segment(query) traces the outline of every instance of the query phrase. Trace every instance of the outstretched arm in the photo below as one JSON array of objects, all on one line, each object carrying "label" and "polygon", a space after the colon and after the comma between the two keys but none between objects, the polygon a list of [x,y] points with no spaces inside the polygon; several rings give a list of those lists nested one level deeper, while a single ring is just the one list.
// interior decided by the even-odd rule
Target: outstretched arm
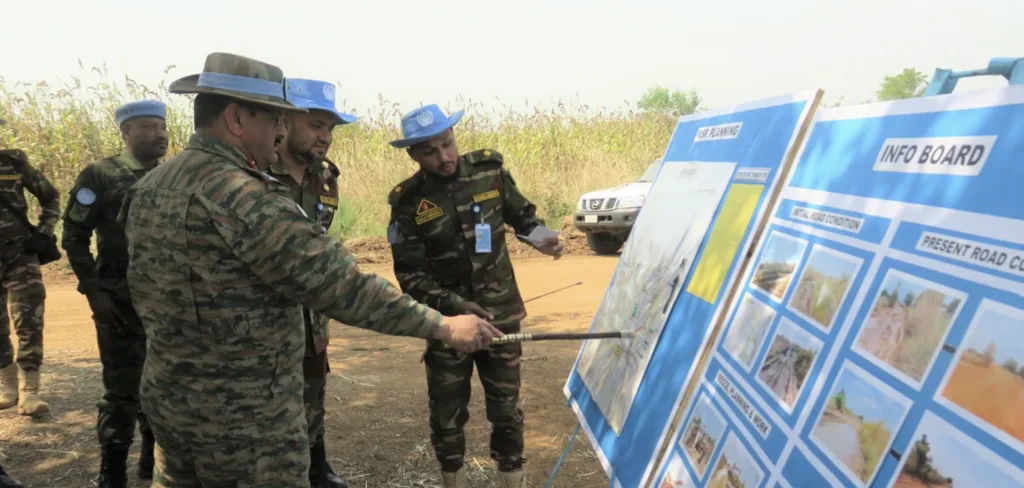
[{"label": "outstretched arm", "polygon": [[353,256],[339,241],[324,234],[318,226],[303,215],[295,204],[282,195],[264,194],[254,197],[259,200],[245,206],[238,218],[215,219],[218,229],[240,259],[247,263],[254,274],[277,291],[298,303],[346,324],[391,335],[431,338],[436,336],[443,320],[440,313],[416,302],[412,297],[404,294],[379,275],[360,271]]}]

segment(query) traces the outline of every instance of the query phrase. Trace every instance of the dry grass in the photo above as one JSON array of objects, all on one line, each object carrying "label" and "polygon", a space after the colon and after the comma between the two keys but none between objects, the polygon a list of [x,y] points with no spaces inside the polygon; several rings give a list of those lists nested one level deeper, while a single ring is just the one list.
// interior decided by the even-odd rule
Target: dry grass
[{"label": "dry grass", "polygon": [[[456,128],[460,152],[488,147],[502,152],[519,186],[536,203],[542,216],[556,222],[571,213],[581,193],[635,179],[662,153],[674,126],[673,119],[635,112],[628,107],[620,110],[595,109],[586,105],[559,104],[554,110],[531,109],[515,111],[508,105],[486,110],[481,103],[472,100],[452,109],[465,108],[466,115]],[[151,88],[129,79],[114,83],[103,69],[84,70],[61,87],[41,82],[36,84],[9,84],[0,78],[0,116],[10,123],[0,130],[0,147],[18,147],[27,151],[32,161],[62,190],[62,202],[82,165],[121,150],[120,134],[113,121],[113,110],[123,102],[140,98],[159,99],[169,104],[170,155],[180,151],[192,129],[190,97],[168,94],[165,82]],[[401,113],[414,107],[400,107],[381,98],[376,113],[359,113],[361,121],[353,126],[336,129],[330,158],[342,167],[342,210],[331,232],[342,237],[383,236],[388,216],[386,197],[390,189],[413,172],[416,166],[405,153],[387,144],[400,136],[398,125]],[[89,84],[84,79],[99,78]]]}]

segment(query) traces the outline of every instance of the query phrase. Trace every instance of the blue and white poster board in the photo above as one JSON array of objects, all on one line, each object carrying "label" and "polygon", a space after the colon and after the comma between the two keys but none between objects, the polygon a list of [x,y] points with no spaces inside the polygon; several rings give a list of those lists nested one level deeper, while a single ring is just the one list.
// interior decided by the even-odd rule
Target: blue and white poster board
[{"label": "blue and white poster board", "polygon": [[822,94],[819,89],[683,117],[679,120],[663,157],[664,161],[641,210],[590,330],[595,331],[628,330],[637,332],[636,338],[585,342],[564,389],[614,486],[635,487],[652,471],[660,434],[666,429],[677,394],[693,373],[698,352],[704,350],[718,301],[725,297],[751,244],[751,240],[782,180],[779,174],[793,163],[799,141]]},{"label": "blue and white poster board", "polygon": [[766,488],[835,487],[859,488],[962,487],[1008,488],[1024,486],[1024,192],[1024,85],[1006,88],[819,111],[800,157],[780,194],[750,266],[737,289],[724,326],[688,398],[670,438],[653,486]]}]

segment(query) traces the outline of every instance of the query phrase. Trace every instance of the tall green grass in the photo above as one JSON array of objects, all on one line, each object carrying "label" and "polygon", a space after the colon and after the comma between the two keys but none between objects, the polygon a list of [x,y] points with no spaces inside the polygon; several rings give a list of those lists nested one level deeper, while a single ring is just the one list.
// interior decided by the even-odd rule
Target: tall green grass
[{"label": "tall green grass", "polygon": [[[581,104],[558,104],[554,109],[515,111],[506,105],[487,107],[472,99],[456,107],[466,109],[466,115],[455,129],[460,152],[488,148],[500,151],[519,186],[538,207],[540,215],[554,224],[571,213],[581,193],[633,180],[664,150],[674,126],[674,119],[639,112],[627,107],[619,110],[597,109]],[[61,191],[62,208],[67,202],[67,192],[83,164],[119,152],[124,147],[112,118],[115,108],[126,101],[145,98],[167,102],[170,137],[169,157],[179,152],[192,131],[191,98],[167,93],[166,82],[151,88],[129,79],[113,81],[103,69],[95,68],[83,74],[100,79],[87,84],[80,75],[59,86],[42,82],[34,84],[12,84],[0,79],[0,118],[8,119],[8,125],[0,127],[0,147],[25,149],[31,160]],[[341,167],[342,208],[330,232],[343,238],[384,235],[388,217],[387,195],[393,187],[417,169],[404,151],[393,148],[387,142],[400,137],[399,120],[402,113],[414,107],[400,107],[381,98],[373,113],[357,113],[362,119],[356,124],[336,128],[329,157]],[[34,219],[35,200],[29,197]]]}]

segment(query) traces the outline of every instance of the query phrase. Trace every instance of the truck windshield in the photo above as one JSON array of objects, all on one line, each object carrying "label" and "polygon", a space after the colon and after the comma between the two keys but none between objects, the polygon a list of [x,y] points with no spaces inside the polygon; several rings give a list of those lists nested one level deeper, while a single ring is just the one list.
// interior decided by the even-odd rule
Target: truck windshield
[{"label": "truck windshield", "polygon": [[661,162],[661,160],[657,160],[648,167],[643,174],[639,179],[638,182],[653,182],[657,175]]}]

